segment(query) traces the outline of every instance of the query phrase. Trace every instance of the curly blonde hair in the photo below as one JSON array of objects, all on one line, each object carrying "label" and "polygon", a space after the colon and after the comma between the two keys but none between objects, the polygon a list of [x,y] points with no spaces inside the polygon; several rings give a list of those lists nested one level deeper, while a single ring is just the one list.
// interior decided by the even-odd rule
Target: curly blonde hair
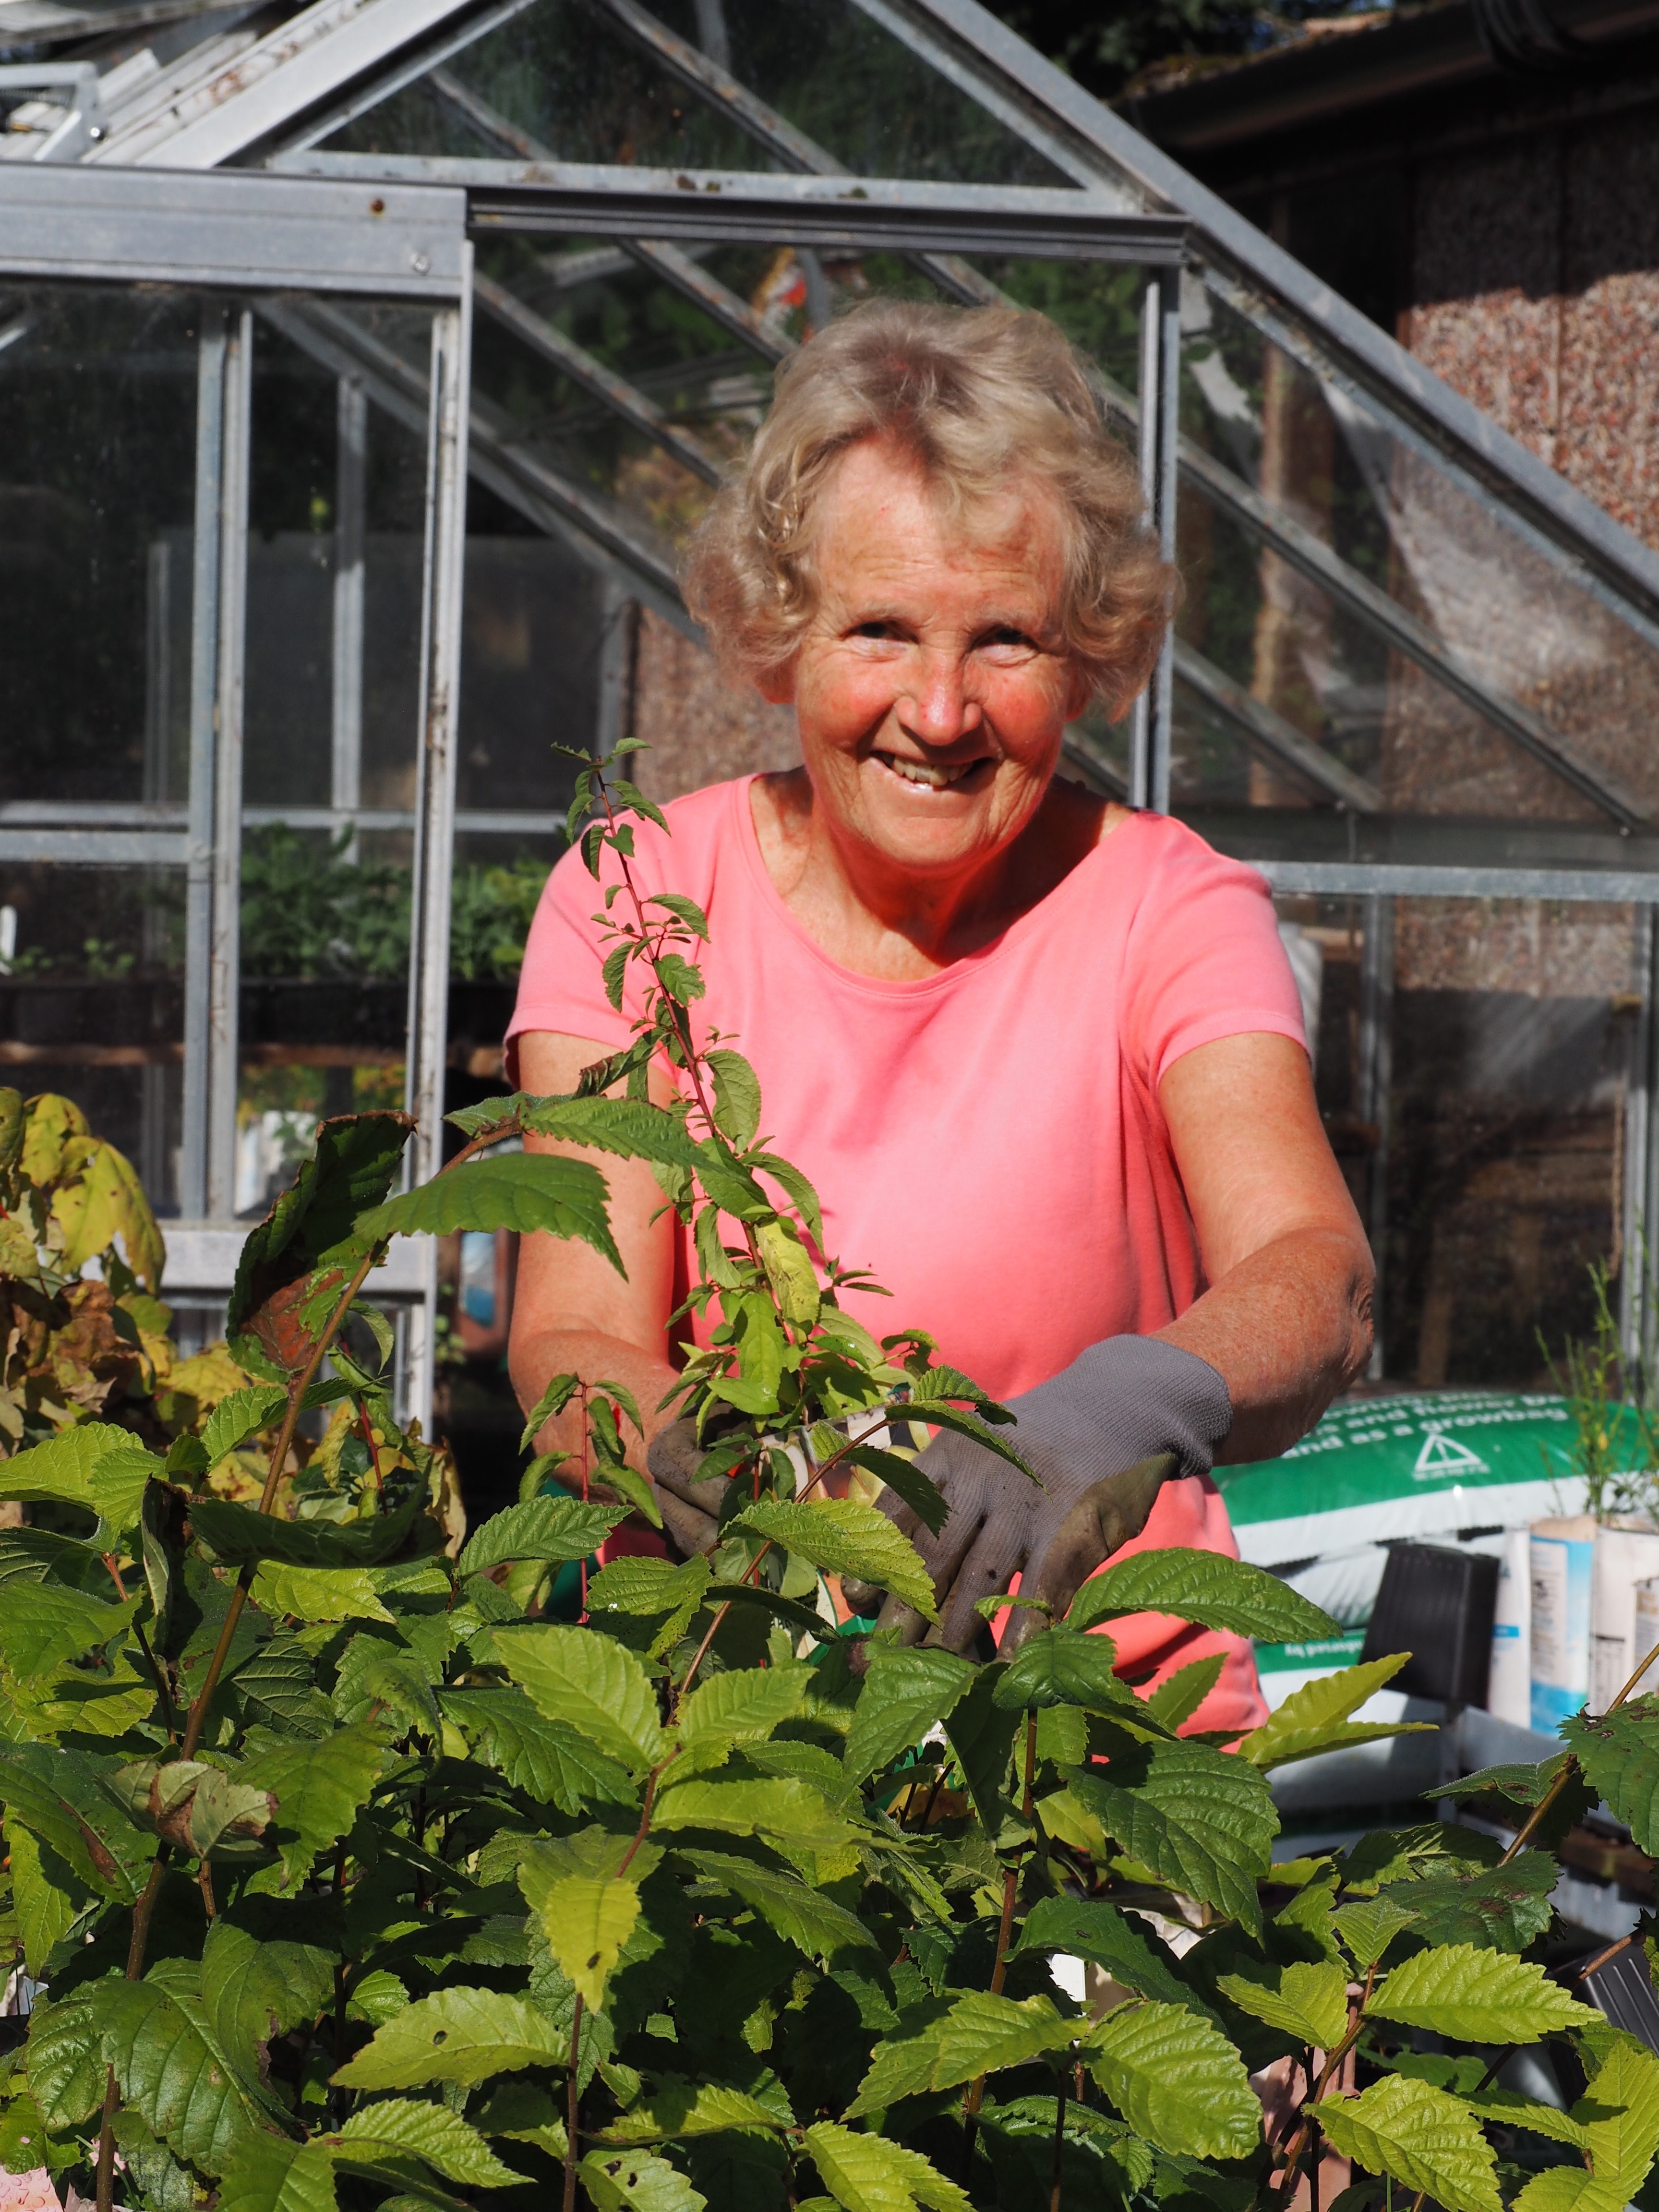
[{"label": "curly blonde hair", "polygon": [[1065,568],[1059,626],[1068,652],[1115,715],[1146,683],[1176,599],[1177,580],[1147,525],[1136,469],[1106,429],[1096,380],[1058,327],[1042,313],[996,307],[969,309],[888,300],[864,305],[822,330],[776,371],[776,397],[739,476],[722,490],[689,545],[682,573],[686,601],[729,673],[755,682],[787,665],[817,606],[814,522],[820,494],[844,453],[868,438],[890,440],[914,459],[951,515],[1008,492],[1011,478],[1035,479],[1053,495],[1062,527]]}]

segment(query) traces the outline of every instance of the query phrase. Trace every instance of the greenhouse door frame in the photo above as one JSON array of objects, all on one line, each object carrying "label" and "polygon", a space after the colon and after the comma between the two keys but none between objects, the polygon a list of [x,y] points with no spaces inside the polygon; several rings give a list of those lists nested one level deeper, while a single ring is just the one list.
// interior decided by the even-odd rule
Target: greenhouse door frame
[{"label": "greenhouse door frame", "polygon": [[[183,870],[186,886],[180,1221],[168,1224],[168,1295],[188,1307],[223,1305],[246,1230],[234,1222],[233,1198],[238,1085],[239,929],[249,438],[253,350],[263,311],[290,312],[296,297],[410,304],[431,309],[414,860],[405,1098],[417,1125],[404,1174],[422,1180],[441,1163],[465,498],[472,259],[463,193],[441,188],[375,187],[232,171],[187,172],[0,164],[0,276],[24,282],[173,286],[205,297],[199,343],[195,473],[188,799],[182,808],[146,803],[0,805],[0,858],[86,866],[157,864]],[[399,1393],[409,1412],[425,1416],[432,1397],[436,1246],[425,1239],[395,1245],[370,1291],[404,1316]]]}]

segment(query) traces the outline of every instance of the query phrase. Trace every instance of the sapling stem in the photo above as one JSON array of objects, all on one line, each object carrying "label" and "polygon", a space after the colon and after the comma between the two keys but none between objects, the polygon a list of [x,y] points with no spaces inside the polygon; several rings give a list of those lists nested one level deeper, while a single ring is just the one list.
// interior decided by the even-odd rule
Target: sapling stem
[{"label": "sapling stem", "polygon": [[579,2069],[584,2002],[579,1991],[574,2001],[567,2097],[567,2123],[568,2145],[563,2179],[562,2212],[575,2212],[579,2127]]},{"label": "sapling stem", "polygon": [[1052,2155],[1049,2212],[1062,2212],[1063,2161],[1067,2084],[1066,2072],[1062,2068],[1058,2077],[1055,2125]]},{"label": "sapling stem", "polygon": [[[1571,1755],[1564,1764],[1559,1775],[1529,1814],[1499,1863],[1499,1867],[1509,1865],[1526,1846],[1547,1813],[1580,1768],[1577,1755]],[[1630,1697],[1656,1657],[1659,1657],[1659,1645],[1650,1650],[1605,1710],[1607,1715],[1619,1709]]]},{"label": "sapling stem", "polygon": [[[1020,1869],[1025,1846],[1020,1845],[1005,1871],[1003,1899],[990,1988],[992,1996],[1000,1996],[1005,1984]],[[1028,1824],[1034,1820],[1034,1790],[1036,1754],[1036,1711],[1028,1710],[1025,1726],[1022,1816]],[[970,2173],[977,2116],[982,2100],[986,2076],[981,2073],[969,2086],[963,2105],[964,2129],[963,2179]]]}]

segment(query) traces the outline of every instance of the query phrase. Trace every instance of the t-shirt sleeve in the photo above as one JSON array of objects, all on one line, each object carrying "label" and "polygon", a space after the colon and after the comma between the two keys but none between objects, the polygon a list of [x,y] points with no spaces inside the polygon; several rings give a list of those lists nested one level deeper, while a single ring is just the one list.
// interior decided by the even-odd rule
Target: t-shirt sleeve
[{"label": "t-shirt sleeve", "polygon": [[1171,823],[1172,842],[1135,923],[1130,946],[1127,1038],[1153,1091],[1175,1060],[1200,1046],[1231,1036],[1263,1032],[1285,1036],[1308,1049],[1300,996],[1278,927],[1268,886],[1259,872],[1218,854],[1194,834]]}]

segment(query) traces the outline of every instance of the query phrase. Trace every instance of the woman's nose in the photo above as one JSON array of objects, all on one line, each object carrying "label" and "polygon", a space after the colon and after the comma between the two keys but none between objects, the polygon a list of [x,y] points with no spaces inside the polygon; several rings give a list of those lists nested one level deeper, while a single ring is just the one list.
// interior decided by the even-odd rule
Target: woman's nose
[{"label": "woman's nose", "polygon": [[969,695],[963,664],[954,656],[924,654],[913,672],[913,680],[898,702],[900,722],[918,742],[933,746],[948,745],[978,726],[982,718],[980,701]]}]

